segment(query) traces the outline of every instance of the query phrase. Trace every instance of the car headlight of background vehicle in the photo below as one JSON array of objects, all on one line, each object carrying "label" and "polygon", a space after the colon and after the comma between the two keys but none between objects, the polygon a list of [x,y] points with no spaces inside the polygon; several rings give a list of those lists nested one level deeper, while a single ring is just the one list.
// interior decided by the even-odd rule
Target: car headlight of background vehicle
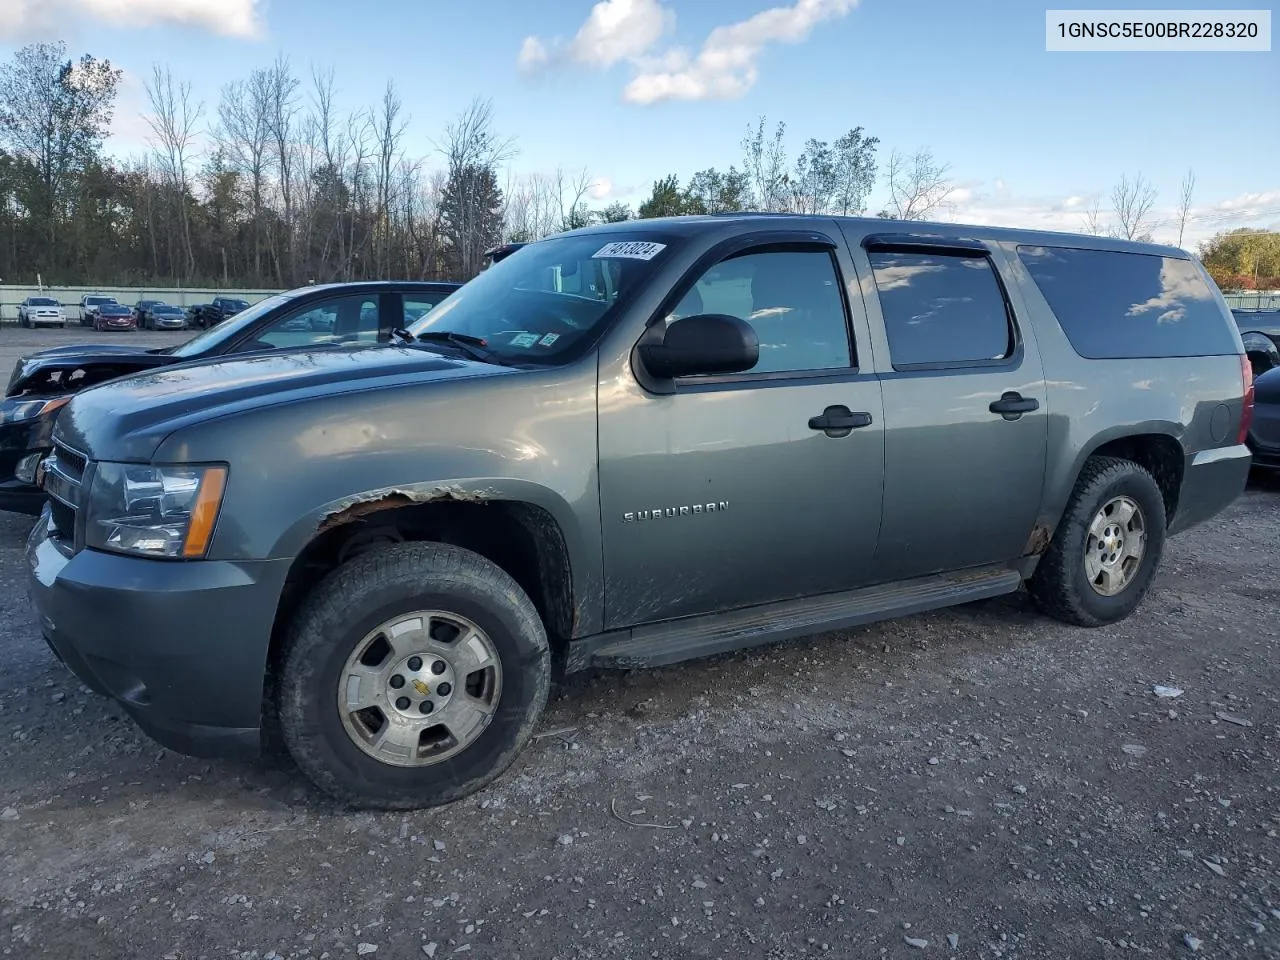
[{"label": "car headlight of background vehicle", "polygon": [[90,491],[85,541],[89,547],[142,556],[191,559],[203,557],[208,548],[225,487],[227,467],[219,465],[172,465],[158,466],[101,462],[96,466]]},{"label": "car headlight of background vehicle", "polygon": [[0,422],[18,422],[36,419],[44,414],[53,412],[65,405],[71,398],[71,393],[63,396],[39,398],[26,400],[18,399],[6,401],[4,409],[0,413]]}]

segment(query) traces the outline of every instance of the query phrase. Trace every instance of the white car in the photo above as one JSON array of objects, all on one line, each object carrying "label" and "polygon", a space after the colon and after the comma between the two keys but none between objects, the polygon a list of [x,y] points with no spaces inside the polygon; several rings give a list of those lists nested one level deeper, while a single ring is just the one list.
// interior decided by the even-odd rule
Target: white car
[{"label": "white car", "polygon": [[18,321],[20,326],[32,328],[42,324],[56,325],[65,329],[66,323],[66,317],[64,309],[58,300],[48,297],[29,297],[19,304],[18,311]]}]

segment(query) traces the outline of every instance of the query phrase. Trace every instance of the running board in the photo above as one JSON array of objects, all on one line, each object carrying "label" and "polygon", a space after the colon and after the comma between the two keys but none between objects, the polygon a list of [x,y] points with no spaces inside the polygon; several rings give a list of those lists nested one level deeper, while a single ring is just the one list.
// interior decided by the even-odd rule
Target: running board
[{"label": "running board", "polygon": [[1022,580],[1018,572],[1003,566],[926,577],[833,594],[778,602],[721,613],[683,618],[585,638],[570,645],[567,672],[592,667],[629,668],[655,667],[808,635],[856,626],[1016,592]]}]

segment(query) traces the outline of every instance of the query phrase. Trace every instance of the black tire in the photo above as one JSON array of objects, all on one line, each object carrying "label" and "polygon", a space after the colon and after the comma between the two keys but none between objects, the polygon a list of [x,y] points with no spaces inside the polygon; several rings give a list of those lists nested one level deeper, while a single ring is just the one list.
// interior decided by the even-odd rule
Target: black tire
[{"label": "black tire", "polygon": [[[289,629],[281,665],[277,703],[283,740],[296,763],[321,790],[348,806],[379,809],[412,809],[446,804],[479,790],[509,768],[529,740],[547,701],[551,664],[547,634],[531,600],[505,571],[476,553],[447,544],[417,542],[381,547],[359,556],[326,576],[303,602]],[[470,746],[435,764],[400,767],[376,759],[360,749],[346,732],[336,701],[340,672],[353,649],[368,633],[395,616],[425,609],[446,610],[469,619],[488,634],[502,664],[502,688],[493,717]]]},{"label": "black tire", "polygon": [[[1112,457],[1097,456],[1087,459],[1048,548],[1026,586],[1040,610],[1057,619],[1079,626],[1095,627],[1119,621],[1129,616],[1145,597],[1159,565],[1166,536],[1167,521],[1163,495],[1151,474],[1136,462]],[[1085,571],[1085,551],[1089,528],[1096,514],[1113,498],[1123,495],[1132,499],[1142,511],[1145,529],[1145,550],[1131,579],[1118,593],[1107,597],[1094,590]]]}]

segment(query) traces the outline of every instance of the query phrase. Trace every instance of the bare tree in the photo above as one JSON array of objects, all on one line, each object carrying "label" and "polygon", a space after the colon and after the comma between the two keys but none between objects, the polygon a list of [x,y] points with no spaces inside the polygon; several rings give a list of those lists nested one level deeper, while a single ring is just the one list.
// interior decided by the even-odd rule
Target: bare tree
[{"label": "bare tree", "polygon": [[193,102],[190,83],[186,80],[176,85],[169,67],[161,68],[158,64],[153,66],[152,79],[144,84],[153,112],[146,118],[154,137],[153,146],[160,158],[174,195],[185,253],[185,277],[191,277],[196,269],[188,212],[189,179],[188,164],[195,143],[198,124],[205,108],[202,101]]},{"label": "bare tree", "polygon": [[1101,216],[1101,199],[1095,195],[1092,200],[1090,205],[1085,211],[1085,221],[1084,230],[1088,235],[1103,236],[1107,232]]},{"label": "bare tree", "polygon": [[218,110],[219,122],[215,135],[230,165],[248,179],[250,191],[251,226],[253,239],[253,279],[255,283],[262,283],[262,228],[269,174],[268,78],[264,71],[254,70],[247,81],[234,81],[223,88]]},{"label": "bare tree", "polygon": [[446,127],[444,145],[440,148],[447,161],[447,179],[441,200],[442,230],[450,245],[449,253],[451,269],[458,276],[467,278],[479,273],[483,251],[501,237],[503,202],[497,182],[497,167],[512,155],[513,140],[499,139],[494,130],[492,102],[476,99]]},{"label": "bare tree", "polygon": [[283,207],[283,218],[281,244],[278,248],[273,244],[273,252],[276,265],[277,281],[282,285],[294,279],[294,247],[293,240],[294,218],[296,117],[299,109],[297,94],[300,82],[293,74],[287,58],[281,53],[266,73],[266,119]]},{"label": "bare tree", "polygon": [[1116,236],[1131,240],[1150,240],[1150,223],[1148,217],[1157,197],[1157,190],[1139,172],[1132,181],[1125,174],[1112,190],[1112,204],[1116,222],[1114,230]]},{"label": "bare tree", "polygon": [[378,167],[376,173],[378,204],[377,218],[381,232],[382,249],[375,265],[382,273],[390,268],[391,219],[393,180],[392,175],[402,136],[407,126],[407,119],[400,120],[402,102],[393,82],[389,81],[385,89],[375,132],[378,154]]},{"label": "bare tree", "polygon": [[566,178],[562,170],[558,168],[556,173],[557,189],[560,211],[560,230],[577,229],[587,225],[591,219],[584,201],[593,181],[587,169],[583,169],[571,179]]},{"label": "bare tree", "polygon": [[948,199],[956,188],[949,176],[950,165],[937,162],[929,149],[920,149],[908,157],[895,149],[891,152],[886,171],[886,181],[889,192],[889,201],[879,216],[891,219],[926,220]]},{"label": "bare tree", "polygon": [[742,142],[744,154],[744,170],[748,177],[752,193],[752,208],[766,212],[776,212],[786,210],[789,202],[789,178],[787,173],[784,141],[785,123],[779,121],[771,138],[765,139],[765,118],[760,116],[755,130],[749,129]]},{"label": "bare tree", "polygon": [[1194,171],[1189,169],[1181,184],[1180,201],[1178,216],[1179,229],[1177,247],[1182,246],[1185,229],[1190,213],[1194,191],[1195,182]]}]

